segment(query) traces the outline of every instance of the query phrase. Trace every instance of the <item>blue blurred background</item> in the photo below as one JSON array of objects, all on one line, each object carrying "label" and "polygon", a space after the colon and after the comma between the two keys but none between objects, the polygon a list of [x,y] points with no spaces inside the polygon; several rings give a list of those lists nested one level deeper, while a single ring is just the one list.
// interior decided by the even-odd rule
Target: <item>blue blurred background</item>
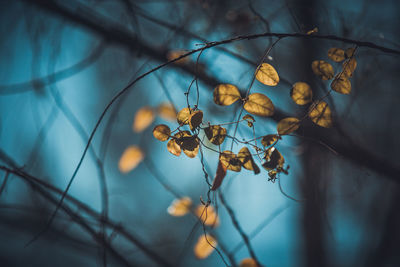
[{"label": "blue blurred background", "polygon": [[[283,33],[306,32],[317,27],[320,35],[332,35],[369,42],[399,50],[400,42],[398,31],[400,6],[397,1],[211,1],[205,0],[171,1],[143,0],[75,1],[1,1],[0,8],[0,164],[0,266],[156,266],[168,263],[172,266],[225,266],[216,251],[203,261],[195,258],[193,248],[203,230],[195,216],[173,217],[167,213],[167,208],[176,197],[165,185],[181,196],[190,196],[195,206],[207,197],[207,188],[200,158],[176,157],[167,151],[166,144],[153,139],[152,128],[161,122],[175,129],[178,123],[157,117],[151,126],[140,133],[132,132],[134,115],[142,107],[156,107],[171,100],[178,110],[187,106],[185,93],[194,77],[197,54],[191,55],[186,64],[172,64],[152,73],[133,85],[110,109],[96,132],[92,144],[72,185],[63,204],[70,212],[60,209],[50,227],[31,244],[24,246],[45,227],[50,218],[60,194],[55,188],[64,190],[78,163],[97,120],[113,96],[139,75],[167,61],[168,52],[197,49],[207,42],[268,31]],[[277,145],[290,168],[288,176],[283,174],[275,183],[268,181],[267,170],[255,175],[246,169],[239,173],[229,172],[220,189],[245,233],[250,237],[251,245],[260,262],[266,266],[399,266],[398,242],[400,218],[398,212],[400,168],[398,161],[399,99],[399,56],[362,46],[357,53],[358,66],[352,79],[352,93],[348,95],[331,94],[326,100],[332,107],[335,123],[333,129],[322,129],[308,121],[292,136],[287,136]],[[329,88],[329,82],[322,82],[311,73],[311,61],[319,59],[326,60],[329,47],[350,48],[352,44],[323,39],[284,38],[275,45],[266,61],[275,66],[282,81],[274,88],[255,81],[251,91],[269,95],[278,111],[273,118],[256,118],[256,136],[275,133],[277,121],[285,115],[302,117],[308,109],[293,104],[289,90],[296,81],[306,81],[311,85],[315,98],[322,97]],[[235,42],[205,50],[198,61],[199,107],[204,113],[203,121],[218,124],[235,120],[240,106],[219,107],[213,103],[212,89],[219,83],[232,83],[245,91],[264,52],[276,38],[258,38]],[[235,264],[251,256],[227,211],[216,196],[220,226],[208,230],[216,236],[224,259],[230,253]],[[118,163],[124,150],[131,145],[139,146],[145,154],[144,160],[133,170],[125,174],[119,172]],[[204,157],[210,178],[214,177],[219,155],[205,148]],[[244,123],[239,130],[239,138],[252,139],[253,133]],[[161,264],[128,237],[132,237],[161,258]],[[192,87],[189,96],[190,104],[197,102],[196,89]],[[230,149],[229,139],[221,149]],[[338,70],[341,64],[331,63]],[[234,145],[234,153],[241,147]],[[81,221],[70,214],[78,214]]]}]

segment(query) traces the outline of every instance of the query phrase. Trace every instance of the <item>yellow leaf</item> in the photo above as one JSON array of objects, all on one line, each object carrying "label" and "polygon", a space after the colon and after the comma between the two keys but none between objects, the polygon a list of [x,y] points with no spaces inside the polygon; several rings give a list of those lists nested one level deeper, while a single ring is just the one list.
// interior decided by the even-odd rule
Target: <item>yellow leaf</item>
[{"label": "yellow leaf", "polygon": [[126,173],[132,170],[143,160],[144,156],[144,154],[140,148],[136,146],[129,146],[123,153],[119,161],[119,169],[122,173]]},{"label": "yellow leaf", "polygon": [[155,115],[153,109],[150,107],[141,107],[136,113],[134,119],[133,125],[132,127],[134,132],[140,132],[144,130],[154,121]]},{"label": "yellow leaf", "polygon": [[272,116],[274,112],[274,106],[271,100],[266,96],[262,94],[258,93],[254,93],[254,94],[249,95],[248,99],[245,101],[244,108],[246,111],[254,115],[265,116]]},{"label": "yellow leaf", "polygon": [[240,93],[237,87],[233,85],[229,84],[220,84],[215,88],[213,93],[214,101],[216,104],[224,106],[230,105],[232,104],[241,98]]},{"label": "yellow leaf", "polygon": [[345,58],[345,52],[344,50],[339,48],[333,48],[335,47],[328,49],[328,57],[332,60],[336,62],[340,62],[344,60]]},{"label": "yellow leaf", "polygon": [[314,73],[318,76],[319,76],[324,80],[328,80],[333,78],[334,76],[334,70],[331,64],[328,63],[322,60],[317,60],[312,62],[312,69]]},{"label": "yellow leaf", "polygon": [[275,147],[270,147],[265,153],[265,158],[266,162],[265,162],[261,165],[267,170],[272,170],[276,168],[282,168],[285,161],[282,155]]},{"label": "yellow leaf", "polygon": [[198,110],[190,114],[189,119],[189,124],[190,128],[192,131],[199,126],[200,126],[201,123],[203,118],[203,112],[200,110]]},{"label": "yellow leaf", "polygon": [[194,249],[194,253],[197,259],[204,259],[208,257],[214,250],[214,246],[215,248],[217,246],[217,242],[215,238],[210,235],[201,235],[195,245]]},{"label": "yellow leaf", "polygon": [[179,132],[174,135],[176,143],[177,144],[178,144],[183,151],[188,157],[193,158],[198,154],[199,146],[199,142],[197,138],[197,137],[191,135],[190,132],[186,131],[182,131],[180,132]]},{"label": "yellow leaf", "polygon": [[177,113],[175,109],[171,104],[167,103],[161,103],[158,107],[157,109],[158,115],[164,119],[173,121],[174,120],[177,118]]},{"label": "yellow leaf", "polygon": [[167,141],[171,133],[170,129],[167,125],[161,124],[156,126],[155,127],[153,130],[153,136],[157,139],[161,141]]},{"label": "yellow leaf", "polygon": [[251,154],[248,148],[246,147],[244,147],[239,151],[238,156],[239,160],[241,161],[244,168],[248,170],[253,170],[255,174],[261,173],[259,168],[255,163]]},{"label": "yellow leaf", "polygon": [[269,146],[273,144],[278,140],[278,136],[274,134],[270,134],[270,135],[263,136],[262,140],[261,141],[261,142],[264,147]]},{"label": "yellow leaf", "polygon": [[335,91],[342,94],[350,94],[351,90],[351,83],[349,79],[345,77],[345,75],[341,74],[343,75],[337,75],[331,84],[331,88]]},{"label": "yellow leaf", "polygon": [[192,109],[190,109],[186,107],[187,108],[183,108],[177,115],[177,121],[181,126],[187,124],[189,124],[189,117],[192,112]]},{"label": "yellow leaf", "polygon": [[313,122],[322,127],[329,128],[332,126],[332,116],[331,111],[327,103],[323,101],[319,101],[310,106],[310,110],[308,115]]},{"label": "yellow leaf", "polygon": [[240,263],[239,267],[258,267],[258,265],[256,261],[252,258],[247,258],[243,259]]},{"label": "yellow leaf", "polygon": [[176,199],[174,200],[168,208],[167,211],[170,215],[178,217],[186,215],[190,210],[192,203],[192,201],[190,197],[182,197],[184,198]]},{"label": "yellow leaf", "polygon": [[355,70],[357,66],[357,62],[355,58],[353,57],[343,63],[343,74],[347,77],[352,77],[353,73]]},{"label": "yellow leaf", "polygon": [[217,125],[212,125],[204,129],[204,131],[207,137],[210,141],[212,143],[216,145],[218,145],[222,144],[225,139],[227,132],[228,131],[224,128]]},{"label": "yellow leaf", "polygon": [[300,105],[304,105],[309,103],[312,101],[313,93],[310,87],[307,83],[303,82],[298,82],[294,84],[291,91],[291,97],[296,104]]},{"label": "yellow leaf", "polygon": [[176,156],[180,156],[181,152],[181,147],[176,143],[175,139],[172,139],[168,141],[167,146],[168,151],[172,154]]},{"label": "yellow leaf", "polygon": [[[167,53],[167,60],[170,61],[179,57],[187,53],[187,51],[181,50],[172,50]],[[174,62],[176,64],[184,64],[189,62],[190,60],[191,59],[187,56]]]},{"label": "yellow leaf", "polygon": [[200,219],[203,224],[207,226],[217,227],[218,226],[220,222],[219,217],[214,208],[212,207],[214,206],[208,206],[206,209],[206,206],[202,205],[198,205],[195,211],[196,216]]},{"label": "yellow leaf", "polygon": [[262,63],[261,67],[258,70],[256,74],[256,79],[260,82],[266,85],[271,86],[276,86],[279,82],[279,77],[277,72],[273,66],[267,63]]},{"label": "yellow leaf", "polygon": [[240,172],[241,168],[241,162],[236,155],[236,154],[231,151],[223,151],[220,155],[220,160],[222,164],[227,168],[225,169],[231,170],[236,172]]},{"label": "yellow leaf", "polygon": [[286,135],[291,133],[295,131],[299,128],[300,123],[299,119],[298,119],[294,117],[290,117],[280,120],[277,126],[277,130],[279,135]]}]

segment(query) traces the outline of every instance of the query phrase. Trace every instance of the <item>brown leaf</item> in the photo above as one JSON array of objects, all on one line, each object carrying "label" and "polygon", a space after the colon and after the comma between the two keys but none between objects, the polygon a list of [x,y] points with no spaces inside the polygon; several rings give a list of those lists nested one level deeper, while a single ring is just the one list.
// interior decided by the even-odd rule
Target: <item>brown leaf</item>
[{"label": "brown leaf", "polygon": [[258,93],[252,93],[246,100],[243,107],[248,112],[255,115],[262,116],[272,116],[274,113],[274,106],[271,100],[266,96],[262,94]]},{"label": "brown leaf", "polygon": [[201,123],[203,118],[203,112],[200,110],[198,110],[189,115],[189,124],[190,128],[192,131],[199,126],[200,126]]},{"label": "brown leaf", "polygon": [[326,61],[320,60],[316,60],[312,62],[312,69],[314,73],[318,76],[319,76],[324,80],[328,80],[333,78],[334,76],[334,70],[331,64],[327,63]]},{"label": "brown leaf", "polygon": [[227,171],[226,167],[222,164],[220,160],[218,161],[218,165],[215,177],[214,178],[213,183],[211,189],[212,190],[216,190],[221,186],[222,182],[226,175]]},{"label": "brown leaf", "polygon": [[273,66],[267,63],[262,63],[256,74],[256,79],[262,83],[269,86],[276,86],[279,82],[279,76],[277,72]]},{"label": "brown leaf", "polygon": [[254,161],[252,156],[248,148],[246,147],[244,147],[239,151],[238,156],[239,159],[242,163],[242,165],[245,169],[254,171],[254,174],[258,174],[260,173],[260,169],[259,168]]},{"label": "brown leaf", "polygon": [[200,236],[194,248],[194,253],[197,259],[204,259],[208,257],[214,250],[215,249],[213,248],[217,246],[217,242],[215,238],[210,235],[207,234],[207,237],[205,234]]}]

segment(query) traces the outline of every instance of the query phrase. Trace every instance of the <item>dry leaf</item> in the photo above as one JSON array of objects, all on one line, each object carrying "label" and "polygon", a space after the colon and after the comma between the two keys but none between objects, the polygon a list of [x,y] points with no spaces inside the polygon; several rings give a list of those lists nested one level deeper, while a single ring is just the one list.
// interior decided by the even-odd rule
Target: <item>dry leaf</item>
[{"label": "dry leaf", "polygon": [[236,172],[240,172],[241,168],[241,162],[236,155],[236,154],[231,151],[227,151],[224,151],[221,153],[219,158],[221,162],[226,168],[226,169],[231,170]]},{"label": "dry leaf", "polygon": [[282,168],[285,161],[282,155],[275,147],[270,147],[265,153],[265,158],[266,162],[265,162],[261,165],[267,170],[272,170],[276,168]]},{"label": "dry leaf", "polygon": [[343,74],[347,77],[349,78],[352,77],[353,73],[355,70],[357,66],[357,62],[355,58],[353,57],[343,63]]},{"label": "dry leaf", "polygon": [[229,84],[220,84],[215,88],[213,93],[214,101],[216,104],[224,106],[230,105],[232,104],[241,98],[240,93],[237,87],[233,85]]},{"label": "dry leaf", "polygon": [[277,72],[273,66],[267,63],[262,63],[261,67],[258,70],[256,74],[256,79],[262,83],[269,86],[276,86],[279,82],[279,77]]},{"label": "dry leaf", "polygon": [[328,63],[322,60],[317,60],[312,62],[312,69],[314,73],[318,76],[319,76],[324,80],[328,80],[333,78],[334,76],[334,70],[331,64]]},{"label": "dry leaf", "polygon": [[304,105],[310,103],[312,100],[313,95],[312,91],[310,87],[307,83],[303,82],[298,82],[294,84],[291,91],[291,97],[296,104],[300,105]]},{"label": "dry leaf", "polygon": [[327,103],[323,101],[319,101],[311,105],[309,115],[308,115],[313,122],[322,127],[329,128],[332,126],[332,116],[331,111]]},{"label": "dry leaf", "polygon": [[161,141],[167,141],[171,133],[170,129],[167,125],[163,124],[161,124],[156,126],[155,127],[153,130],[153,136],[157,139]]},{"label": "dry leaf", "polygon": [[177,113],[174,107],[169,103],[161,103],[158,107],[157,109],[158,115],[164,119],[173,121],[174,120],[177,118]]},{"label": "dry leaf", "polygon": [[167,211],[170,215],[178,217],[186,215],[190,210],[192,203],[192,201],[190,197],[183,197],[179,199],[175,199],[168,208]]},{"label": "dry leaf", "polygon": [[265,147],[269,146],[273,144],[278,140],[278,136],[274,134],[270,134],[270,135],[263,136],[262,140],[261,141],[262,145]]},{"label": "dry leaf", "polygon": [[198,110],[189,115],[189,124],[190,128],[192,131],[199,126],[200,126],[201,123],[203,118],[203,112],[200,110]]},{"label": "dry leaf", "polygon": [[337,48],[330,48],[328,51],[328,57],[332,60],[336,62],[340,62],[344,60],[345,58],[345,51],[343,49]]},{"label": "dry leaf", "polygon": [[197,138],[197,137],[191,135],[190,132],[186,131],[182,131],[180,132],[179,132],[174,135],[175,139],[175,141],[180,147],[183,151],[188,157],[193,158],[198,154],[199,146],[199,142]]},{"label": "dry leaf", "polygon": [[211,190],[215,190],[219,188],[221,186],[222,182],[226,175],[227,171],[226,167],[222,164],[220,160],[218,161],[218,165],[215,177],[214,178],[213,183],[211,189]]},{"label": "dry leaf", "polygon": [[212,125],[204,129],[204,131],[206,135],[210,142],[216,145],[218,145],[222,144],[225,139],[227,132],[228,131],[224,128],[217,125]]},{"label": "dry leaf", "polygon": [[189,124],[189,117],[192,112],[193,112],[192,109],[190,109],[186,107],[187,108],[183,108],[177,115],[177,121],[181,126],[184,125]]},{"label": "dry leaf", "polygon": [[180,156],[181,152],[181,147],[176,143],[175,139],[170,139],[167,144],[167,148],[170,153],[176,156]]},{"label": "dry leaf", "polygon": [[245,169],[254,171],[254,174],[258,174],[260,173],[260,169],[259,168],[255,163],[251,154],[248,148],[246,147],[244,147],[239,151],[238,156],[239,159],[242,163],[242,165]]},{"label": "dry leaf", "polygon": [[274,112],[274,106],[271,100],[266,96],[262,94],[258,93],[254,93],[250,95],[249,95],[248,99],[245,101],[244,105],[244,109],[248,112],[254,115],[263,116],[272,116]]},{"label": "dry leaf", "polygon": [[342,94],[350,94],[351,90],[351,83],[349,79],[344,75],[337,75],[331,84],[331,88],[335,91]]},{"label": "dry leaf", "polygon": [[205,234],[200,236],[194,248],[194,253],[197,259],[204,259],[208,257],[214,250],[215,249],[213,248],[217,246],[217,242],[215,238],[210,235],[205,235]]},{"label": "dry leaf", "polygon": [[123,153],[119,161],[119,169],[122,173],[126,173],[132,170],[143,160],[144,156],[144,154],[140,148],[136,146],[129,146]]},{"label": "dry leaf", "polygon": [[213,207],[214,206],[208,206],[206,209],[206,206],[202,205],[198,205],[195,211],[196,216],[200,219],[202,223],[203,223],[207,226],[217,227],[219,224],[220,223],[218,215]]},{"label": "dry leaf", "polygon": [[299,128],[300,124],[300,120],[294,117],[290,117],[280,120],[277,126],[277,130],[279,135],[286,135],[291,133],[295,131]]},{"label": "dry leaf", "polygon": [[141,107],[136,113],[134,119],[133,125],[132,127],[134,132],[140,132],[144,130],[150,125],[151,125],[155,118],[155,115],[153,109],[150,107]]}]

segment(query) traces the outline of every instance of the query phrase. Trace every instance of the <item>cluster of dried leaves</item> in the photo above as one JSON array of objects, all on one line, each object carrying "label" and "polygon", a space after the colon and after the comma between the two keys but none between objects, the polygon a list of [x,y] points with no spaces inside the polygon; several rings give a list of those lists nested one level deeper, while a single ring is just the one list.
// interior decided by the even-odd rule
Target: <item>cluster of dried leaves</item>
[{"label": "cluster of dried leaves", "polygon": [[[156,125],[153,130],[153,136],[160,141],[167,141],[167,151],[176,156],[180,156],[182,152],[189,158],[195,158],[201,145],[206,147],[198,135],[202,133],[217,149],[213,150],[219,153],[219,157],[216,174],[210,190],[216,190],[221,186],[222,182],[228,171],[240,172],[243,168],[259,174],[260,169],[252,156],[256,156],[262,161],[261,166],[268,171],[269,180],[275,181],[280,173],[288,173],[289,166],[284,167],[285,160],[281,153],[276,149],[276,145],[284,136],[292,133],[298,129],[303,121],[308,118],[314,123],[322,127],[328,128],[332,126],[332,112],[328,105],[323,99],[333,91],[343,94],[349,94],[351,90],[351,84],[350,80],[357,65],[355,54],[356,48],[349,48],[345,50],[338,48],[330,48],[327,56],[333,61],[338,63],[342,62],[342,68],[336,75],[333,66],[324,60],[314,60],[311,65],[313,72],[323,80],[329,80],[333,79],[330,85],[331,89],[322,99],[313,100],[313,91],[307,82],[296,82],[293,86],[290,93],[292,100],[299,105],[309,105],[308,113],[301,118],[291,117],[285,118],[278,122],[276,133],[269,134],[247,141],[241,142],[245,145],[236,153],[229,150],[221,151],[221,146],[228,137],[234,140],[239,140],[232,136],[228,135],[227,129],[218,124],[214,125],[203,122],[203,112],[197,108],[185,107],[177,113],[171,105],[163,103],[156,108],[148,107],[143,107],[136,113],[133,125],[134,132],[141,132],[151,125],[155,119],[156,115],[168,120],[176,120],[179,126],[173,131],[165,124]],[[264,94],[258,93],[248,94],[243,98],[237,86],[230,84],[220,84],[213,90],[213,97],[215,104],[222,106],[229,106],[240,100],[243,109],[249,113],[243,116],[240,121],[234,123],[246,122],[248,127],[254,129],[256,120],[252,115],[264,117],[273,116],[275,108],[270,98]],[[173,216],[183,216],[190,212],[197,216],[204,225],[215,227],[219,225],[219,218],[213,207],[209,205],[199,205],[193,209],[192,200],[188,197],[174,200],[168,208],[168,213]],[[143,160],[144,154],[138,146],[130,146],[123,153],[119,162],[119,168],[121,172],[126,173],[132,170]],[[256,70],[255,79],[268,86],[276,86],[279,82],[279,75],[273,66],[267,63],[262,63]],[[201,235],[194,248],[194,252],[197,258],[203,259],[209,256],[217,245],[217,241],[212,235]],[[249,258],[242,261],[241,266],[256,266],[256,262]],[[261,139],[262,147],[257,146],[257,139]],[[174,54],[170,57],[177,57],[181,54]],[[253,155],[250,149],[254,150]]]}]

